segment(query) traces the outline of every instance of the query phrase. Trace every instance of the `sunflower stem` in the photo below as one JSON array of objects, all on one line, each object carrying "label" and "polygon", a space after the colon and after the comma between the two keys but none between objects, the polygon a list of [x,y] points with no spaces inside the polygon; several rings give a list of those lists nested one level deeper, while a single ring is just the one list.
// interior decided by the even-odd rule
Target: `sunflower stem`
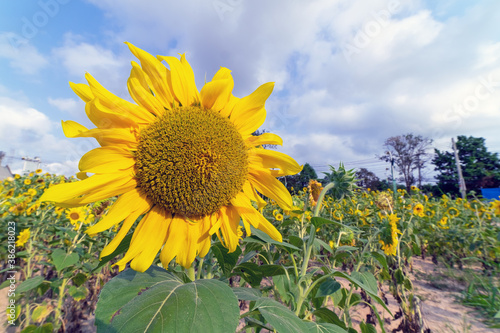
[{"label": "sunflower stem", "polygon": [[335,186],[335,183],[331,182],[333,183],[330,183],[324,187],[319,196],[317,202],[314,212],[313,217],[317,217],[319,214],[322,202],[326,194],[329,190]]},{"label": "sunflower stem", "polygon": [[189,278],[191,281],[195,281],[196,280],[194,264],[196,263],[194,261],[193,263],[187,270],[187,274]]}]

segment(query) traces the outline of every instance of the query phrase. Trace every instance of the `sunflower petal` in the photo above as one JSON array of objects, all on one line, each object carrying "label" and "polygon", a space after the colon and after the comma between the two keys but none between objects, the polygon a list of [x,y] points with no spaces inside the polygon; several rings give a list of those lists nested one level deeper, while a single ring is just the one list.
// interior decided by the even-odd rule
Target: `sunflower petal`
[{"label": "sunflower petal", "polygon": [[249,150],[249,164],[254,166],[254,168],[262,168],[266,169],[273,168],[281,169],[277,176],[293,175],[298,173],[302,170],[302,166],[298,165],[298,164],[294,159],[287,155],[283,153],[271,150],[259,148]]},{"label": "sunflower petal", "polygon": [[89,86],[85,84],[78,84],[71,82],[70,81],[70,86],[73,91],[86,103],[93,99],[94,97]]},{"label": "sunflower petal", "polygon": [[160,100],[154,96],[146,82],[146,79],[143,71],[136,62],[132,62],[133,67],[129,78],[127,82],[128,89],[130,94],[134,101],[143,107],[156,116],[160,116],[165,110]]},{"label": "sunflower petal", "polygon": [[119,170],[123,170],[132,167],[135,163],[134,157],[130,151],[112,146],[107,146],[93,149],[81,157],[79,164],[79,168],[82,172],[97,173],[111,173]]},{"label": "sunflower petal", "polygon": [[175,96],[175,99],[183,106],[189,106],[199,102],[200,100],[199,94],[195,84],[194,75],[192,69],[189,64],[185,59],[184,55],[182,55],[180,60],[174,57],[168,56],[156,56],[160,61],[165,60],[170,67],[170,78],[169,85]]},{"label": "sunflower petal", "polygon": [[136,47],[130,43],[126,42],[126,43],[133,54],[140,60],[142,69],[149,77],[151,83],[150,88],[154,94],[162,102],[163,107],[170,109],[174,100],[173,93],[168,83],[170,75],[170,71],[155,57],[148,53]]},{"label": "sunflower petal", "polygon": [[265,102],[272,92],[275,84],[271,82],[262,85],[251,94],[239,100],[235,105],[231,115],[231,120],[244,136],[252,133],[264,123],[266,115],[266,112],[264,108]]},{"label": "sunflower petal", "polygon": [[256,228],[266,233],[272,238],[277,241],[282,242],[282,236],[276,228],[259,212],[254,208],[244,194],[240,193],[237,196],[231,200],[231,203],[241,216],[244,221],[246,221]]},{"label": "sunflower petal", "polygon": [[200,93],[201,100],[201,104],[204,108],[213,110],[217,112],[224,108],[228,101],[235,83],[227,79],[223,79],[209,82],[205,84]]},{"label": "sunflower petal", "polygon": [[248,177],[251,183],[259,192],[268,197],[276,201],[281,208],[285,210],[292,210],[292,199],[290,194],[284,185],[270,174],[269,171],[261,170],[251,170]]},{"label": "sunflower petal", "polygon": [[271,133],[264,133],[258,136],[252,136],[248,137],[245,141],[248,146],[251,147],[261,146],[265,144],[278,145],[283,145],[283,141],[278,135]]},{"label": "sunflower petal", "polygon": [[138,210],[142,210],[144,212],[150,205],[148,201],[135,189],[126,193],[125,193],[118,198],[112,206],[104,218],[102,219],[96,224],[86,230],[86,234],[95,234],[101,232],[110,228],[122,221],[129,215],[134,212]]}]

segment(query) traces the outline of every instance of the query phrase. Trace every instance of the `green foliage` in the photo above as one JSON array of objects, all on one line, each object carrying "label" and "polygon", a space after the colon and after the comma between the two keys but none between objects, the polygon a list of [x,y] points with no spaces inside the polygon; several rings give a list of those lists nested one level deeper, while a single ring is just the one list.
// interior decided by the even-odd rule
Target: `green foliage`
[{"label": "green foliage", "polygon": [[[487,188],[500,187],[500,160],[497,153],[488,152],[486,147],[484,138],[458,136],[456,144],[463,175],[465,182],[467,191],[471,191],[480,192],[480,188]],[[442,151],[435,149],[436,155],[432,161],[435,166],[435,170],[440,173],[436,176],[439,188],[446,193],[455,194],[459,194],[457,169],[453,151]]]},{"label": "green foliage", "polygon": [[305,163],[302,170],[299,174],[288,176],[280,178],[280,179],[291,193],[297,193],[305,187],[307,187],[311,179],[317,179],[318,177],[316,172],[313,167],[309,163]]}]

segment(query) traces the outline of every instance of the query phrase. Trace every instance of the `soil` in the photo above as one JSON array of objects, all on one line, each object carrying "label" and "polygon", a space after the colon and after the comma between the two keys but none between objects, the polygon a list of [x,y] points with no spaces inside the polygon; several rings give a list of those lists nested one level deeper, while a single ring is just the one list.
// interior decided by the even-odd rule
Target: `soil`
[{"label": "soil", "polygon": [[[429,259],[413,258],[413,259],[411,278],[415,294],[419,297],[421,310],[425,329],[429,329],[433,333],[463,333],[467,332],[474,333],[500,333],[500,329],[492,329],[482,323],[479,314],[471,308],[459,304],[461,293],[468,283],[452,277],[460,277],[460,271],[447,269],[443,264],[436,265]],[[7,294],[8,288],[3,288],[0,292],[0,332],[6,332],[11,333],[20,331],[14,327],[5,328],[6,318],[5,311],[8,299]],[[361,332],[358,325],[362,321],[366,321],[370,311],[369,307],[355,306],[350,313],[357,331]],[[399,326],[402,318],[396,319],[392,318],[381,306],[377,305],[377,309],[385,321],[386,332],[391,332]],[[383,288],[388,302],[388,307],[394,315],[398,312],[399,306],[388,290]],[[82,332],[88,333],[95,332],[95,327],[91,316],[81,327]],[[381,332],[380,326],[376,324],[377,332]],[[339,282],[348,285],[346,281]],[[243,313],[249,309],[242,309]]]}]

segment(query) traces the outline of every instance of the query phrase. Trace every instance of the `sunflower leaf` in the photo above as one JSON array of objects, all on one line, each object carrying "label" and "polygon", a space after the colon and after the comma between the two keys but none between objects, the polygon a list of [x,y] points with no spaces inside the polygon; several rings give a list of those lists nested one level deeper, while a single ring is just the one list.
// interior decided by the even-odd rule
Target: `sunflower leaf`
[{"label": "sunflower leaf", "polygon": [[96,324],[99,332],[175,332],[235,332],[239,319],[239,310],[237,298],[229,286],[219,280],[198,280],[193,282],[185,283],[172,274],[158,267],[153,266],[143,273],[139,273],[132,270],[125,271],[108,282],[102,290],[96,309]]}]

